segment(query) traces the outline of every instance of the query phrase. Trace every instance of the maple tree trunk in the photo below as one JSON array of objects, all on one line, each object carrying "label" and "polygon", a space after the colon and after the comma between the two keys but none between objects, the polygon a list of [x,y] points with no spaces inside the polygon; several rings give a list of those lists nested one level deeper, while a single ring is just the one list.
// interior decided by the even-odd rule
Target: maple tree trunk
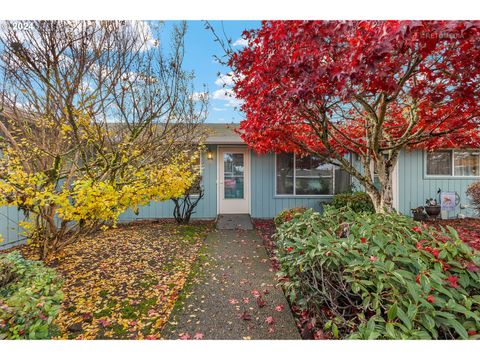
[{"label": "maple tree trunk", "polygon": [[378,196],[372,196],[371,192],[366,191],[370,196],[372,199],[373,203],[376,213],[390,213],[394,211],[393,204],[393,192],[391,188],[385,189],[382,191],[378,192]]},{"label": "maple tree trunk", "polygon": [[374,186],[365,183],[366,192],[370,197],[373,203],[376,213],[390,213],[394,211],[393,202],[393,195],[392,172],[393,169],[386,169],[385,173],[379,176],[380,185],[380,189],[378,189]]}]

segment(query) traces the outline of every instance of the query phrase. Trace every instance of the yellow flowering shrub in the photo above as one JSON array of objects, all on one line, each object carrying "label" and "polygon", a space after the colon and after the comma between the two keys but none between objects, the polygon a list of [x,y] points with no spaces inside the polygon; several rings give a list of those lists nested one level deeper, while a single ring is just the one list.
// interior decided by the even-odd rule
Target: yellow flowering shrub
[{"label": "yellow flowering shrub", "polygon": [[[152,201],[162,201],[181,196],[191,185],[196,175],[189,170],[188,162],[182,164],[175,163],[156,169],[136,171],[129,179],[128,183],[121,185],[119,181],[97,181],[87,178],[74,181],[71,187],[62,187],[58,190],[51,184],[47,183],[46,176],[40,173],[34,174],[28,174],[18,166],[9,166],[8,176],[0,184],[0,206],[7,205],[30,209],[32,213],[40,212],[43,207],[48,206],[55,209],[55,215],[61,220],[77,222],[82,222],[87,225],[102,222],[108,222],[115,224],[120,214],[129,209],[137,210],[139,206],[147,204]],[[22,227],[31,228],[27,222],[23,222]]]},{"label": "yellow flowering shrub", "polygon": [[[61,248],[66,239],[70,240],[83,229],[102,228],[116,225],[120,215],[128,209],[138,211],[138,207],[153,201],[162,201],[182,196],[195,180],[198,175],[192,164],[199,155],[197,145],[169,155],[156,156],[155,151],[162,150],[161,143],[148,143],[152,135],[132,137],[108,127],[92,122],[90,118],[81,112],[76,112],[75,126],[65,121],[59,126],[45,119],[40,119],[38,123],[51,141],[47,146],[34,138],[26,136],[15,138],[15,146],[3,146],[0,161],[0,205],[15,206],[24,211],[28,218],[21,225],[30,241],[39,246],[42,257]],[[166,149],[173,144],[167,143]]]},{"label": "yellow flowering shrub", "polygon": [[195,176],[182,165],[170,164],[160,169],[156,169],[148,172],[137,172],[133,180],[128,184],[122,185],[102,181],[94,183],[91,179],[75,181],[72,189],[63,189],[55,198],[55,202],[58,207],[57,213],[59,218],[68,221],[83,221],[87,224],[110,221],[115,224],[120,214],[129,209],[137,210],[139,206],[147,204],[152,201],[162,201],[182,195],[190,186]]}]

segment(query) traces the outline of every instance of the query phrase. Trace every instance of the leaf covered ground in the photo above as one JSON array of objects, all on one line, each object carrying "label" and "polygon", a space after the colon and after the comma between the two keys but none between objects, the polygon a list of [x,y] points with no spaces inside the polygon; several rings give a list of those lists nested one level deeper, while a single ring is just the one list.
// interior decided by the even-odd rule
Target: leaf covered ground
[{"label": "leaf covered ground", "polygon": [[[47,264],[56,269],[64,278],[63,290],[65,297],[60,314],[56,321],[59,327],[59,338],[70,339],[153,339],[158,338],[183,287],[190,270],[198,255],[206,235],[211,227],[211,223],[194,223],[190,225],[178,225],[173,222],[164,221],[160,222],[138,222],[124,225],[83,238],[71,245]],[[24,245],[22,251],[26,257],[35,257]]]},{"label": "leaf covered ground", "polygon": [[468,218],[466,219],[448,219],[436,221],[431,221],[427,222],[428,225],[436,227],[441,226],[452,226],[457,232],[459,236],[464,242],[468,244],[475,249],[480,250],[480,219],[474,218]]}]

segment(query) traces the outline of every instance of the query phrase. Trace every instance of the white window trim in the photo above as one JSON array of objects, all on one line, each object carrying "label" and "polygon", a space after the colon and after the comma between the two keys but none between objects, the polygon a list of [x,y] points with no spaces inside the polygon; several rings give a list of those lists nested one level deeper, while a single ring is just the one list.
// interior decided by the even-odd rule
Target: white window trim
[{"label": "white window trim", "polygon": [[[278,154],[275,152],[274,179],[274,196],[280,198],[332,198],[335,194],[335,172],[332,168],[332,182],[333,180],[332,189],[333,190],[332,194],[310,194],[312,195],[305,194],[297,195],[296,192],[296,154],[292,153],[293,157],[293,194],[277,194],[277,158]],[[315,178],[315,179],[320,177],[327,178],[326,176],[301,176],[298,178]]]},{"label": "white window trim", "polygon": [[[439,179],[444,178],[467,179],[471,179],[480,178],[480,174],[478,175],[455,175],[455,157],[454,155],[456,151],[460,152],[465,151],[475,151],[480,153],[480,149],[441,149],[435,150],[430,152],[441,151],[450,151],[452,158],[452,162],[451,175],[433,175],[427,174],[427,165],[428,159],[427,157],[428,151],[424,151],[424,178],[429,179],[427,178]],[[480,170],[480,154],[478,157],[479,164],[478,165]]]}]

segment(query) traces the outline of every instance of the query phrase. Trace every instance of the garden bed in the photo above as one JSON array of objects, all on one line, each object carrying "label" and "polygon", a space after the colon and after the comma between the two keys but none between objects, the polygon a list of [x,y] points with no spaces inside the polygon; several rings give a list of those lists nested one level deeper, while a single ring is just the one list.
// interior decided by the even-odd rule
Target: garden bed
[{"label": "garden bed", "polygon": [[[194,222],[189,225],[178,225],[172,221],[143,221],[123,225],[84,238],[69,246],[60,254],[49,261],[47,265],[54,268],[64,279],[63,290],[65,297],[60,313],[56,321],[60,329],[59,338],[82,339],[102,339],[106,338],[129,339],[153,339],[158,338],[183,287],[187,277],[203,244],[203,240],[212,226],[212,222]],[[34,252],[27,246],[18,248],[26,258],[35,258]]]},{"label": "garden bed", "polygon": [[[328,307],[323,304],[322,306],[323,301],[317,299],[319,307],[300,306],[296,302],[296,291],[304,291],[310,287],[298,287],[298,281],[303,281],[299,278],[292,280],[289,276],[297,276],[293,274],[300,274],[292,271],[285,279],[285,270],[292,267],[296,269],[297,265],[292,264],[298,262],[298,256],[304,256],[304,251],[307,253],[306,243],[298,238],[299,234],[294,235],[293,238],[298,239],[291,243],[284,241],[278,254],[277,251],[277,244],[272,238],[276,231],[276,226],[274,220],[255,220],[254,223],[257,230],[263,239],[265,245],[276,270],[281,270],[280,274],[283,273],[284,278],[279,278],[279,281],[286,284],[287,288],[291,289],[293,285],[297,289],[294,291],[287,291],[292,311],[296,316],[297,325],[304,339],[318,339],[339,338],[338,334],[339,330],[335,327],[332,332],[332,324],[336,323],[332,314],[330,314]],[[438,310],[443,310],[440,314],[447,316],[448,312],[452,313],[453,319],[456,317],[455,311],[465,310],[463,303],[452,308],[452,299],[447,297],[449,301],[447,305],[441,297],[445,295],[441,292],[446,290],[445,294],[451,295],[450,293],[457,289],[457,285],[456,281],[462,278],[460,287],[465,286],[465,287],[470,286],[465,281],[464,277],[467,277],[465,270],[457,269],[453,276],[449,274],[448,279],[444,280],[438,279],[434,280],[430,278],[429,270],[438,273],[438,268],[433,266],[424,270],[427,277],[423,280],[422,275],[417,275],[417,278],[412,281],[408,280],[410,282],[408,291],[412,291],[419,292],[414,288],[417,286],[422,289],[420,297],[427,296],[429,291],[432,291],[426,301],[422,300],[424,305],[417,304],[416,306],[426,306],[430,312],[435,313],[432,307],[434,302],[438,312]],[[375,316],[373,312],[369,313],[368,310],[365,314],[367,320],[372,316],[373,316],[372,321],[368,321],[368,326],[362,325],[363,327],[362,332],[358,334],[353,334],[353,337],[368,338],[375,337],[386,338],[428,338],[431,336],[436,337],[436,330],[429,328],[430,323],[426,324],[432,334],[428,334],[422,330],[417,331],[413,331],[407,326],[405,329],[403,321],[404,319],[407,323],[413,320],[396,318],[392,309],[390,309],[388,317],[389,321],[393,321],[387,327],[388,334],[385,333],[385,330],[381,324],[383,320],[379,316],[386,316],[382,311]],[[418,227],[411,225],[411,230],[407,225],[406,230],[414,234],[420,233],[423,234],[426,226],[431,226],[438,229],[440,226],[444,227],[449,226],[453,227],[458,233],[461,240],[477,250],[479,249],[480,220],[476,219],[458,219],[453,220],[445,220],[433,222],[427,222],[424,226]],[[458,325],[461,323],[455,323],[454,320],[439,320],[435,316],[435,321],[439,321],[442,326],[444,326],[446,322],[452,321],[457,332],[456,336],[451,330],[446,330],[447,334],[443,333],[439,336],[447,338],[458,337],[460,333],[462,337],[477,337],[478,328],[477,331],[468,320],[463,319],[462,327]],[[423,256],[421,262],[433,260],[433,263],[437,262],[443,266],[443,272],[448,271],[449,265],[443,265],[444,263],[443,256],[447,256],[446,253],[440,252],[436,253],[437,250],[428,246],[423,248],[423,239],[416,244],[417,250],[413,250],[413,252],[421,251],[415,255],[416,257]],[[372,244],[373,248],[369,246],[362,247],[365,242],[367,246],[370,241],[368,237],[361,237],[359,240],[360,244],[352,246],[357,250],[365,250],[370,249],[369,252],[378,244]],[[455,249],[446,245],[442,246],[442,241],[448,241],[448,238],[439,237],[439,242],[433,243],[451,252],[451,254],[455,254]],[[478,271],[478,267],[473,265],[469,266],[463,263],[464,259],[459,259],[461,265],[459,265],[454,262],[451,264],[455,264],[461,268],[465,265],[467,269],[471,268],[474,273]],[[378,261],[377,256],[371,255],[369,253],[364,256],[370,256],[370,263],[375,263]],[[411,315],[410,311],[414,311],[416,307],[410,309],[410,304],[408,310],[409,310],[408,315]],[[287,228],[281,227],[282,231],[292,231]],[[457,242],[457,249],[461,252],[466,250],[460,250],[460,246]],[[435,288],[435,290],[430,289],[430,281]],[[461,297],[456,296],[456,301],[461,302]],[[467,307],[471,306],[469,302],[472,298],[465,303]],[[353,326],[353,330],[356,331],[359,324]],[[322,321],[321,318],[330,319],[328,322]],[[444,303],[446,307],[442,307],[442,305],[437,305],[437,301],[439,304]],[[411,276],[402,270],[405,276]],[[344,333],[343,337],[348,337],[348,333]],[[466,330],[461,330],[463,325],[465,325]],[[297,241],[301,241],[301,245],[297,245]],[[290,258],[290,252],[292,253],[294,258]],[[348,229],[347,234],[351,230],[347,224]],[[416,321],[420,320],[412,315],[415,320]],[[380,323],[374,324],[374,321],[380,321]],[[367,267],[371,265],[367,260]],[[388,304],[384,304],[384,306],[388,309]],[[383,329],[378,332],[374,329]],[[303,304],[305,298],[300,300]],[[335,251],[335,245],[331,249]],[[441,282],[434,285],[433,282],[437,282]],[[370,331],[368,328],[372,322]],[[341,238],[344,236],[336,234]],[[374,242],[380,240],[378,237]],[[413,268],[419,266],[414,264]],[[279,227],[282,224],[276,223]],[[399,248],[400,251],[403,251],[403,248]],[[376,268],[371,271],[378,271]],[[358,294],[357,289],[353,290]],[[465,260],[469,257],[467,254]],[[381,263],[378,263],[381,269]],[[473,278],[477,276],[472,274]],[[302,266],[303,265],[299,265],[301,270]],[[354,279],[353,282],[359,281]],[[326,236],[322,232],[322,236]],[[365,274],[369,274],[368,270]],[[292,295],[294,295],[294,299],[292,299]],[[323,330],[327,328],[327,332]],[[308,290],[306,295],[309,295]],[[418,296],[418,293],[413,295]],[[327,254],[331,252],[328,250]],[[432,268],[435,267],[436,271]],[[422,238],[422,234],[419,238]],[[359,259],[361,260],[361,254]],[[415,276],[415,271],[413,271],[413,272]],[[381,290],[379,294],[382,294]],[[466,332],[468,329],[468,335]],[[280,257],[281,263],[279,261]],[[292,262],[290,266],[290,261]],[[439,326],[438,324],[434,326]]]},{"label": "garden bed", "polygon": [[457,232],[459,236],[464,242],[468,244],[475,249],[480,250],[480,219],[472,218],[468,218],[464,219],[449,219],[433,221],[424,222],[428,225],[438,228],[440,226],[450,226],[454,228]]}]

